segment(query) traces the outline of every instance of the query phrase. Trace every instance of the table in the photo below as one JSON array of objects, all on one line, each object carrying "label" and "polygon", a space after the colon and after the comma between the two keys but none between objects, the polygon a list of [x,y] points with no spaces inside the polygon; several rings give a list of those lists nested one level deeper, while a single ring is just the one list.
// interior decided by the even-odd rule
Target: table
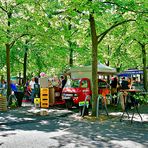
[{"label": "table", "polygon": [[119,90],[122,92],[126,92],[127,93],[127,97],[125,98],[124,99],[125,108],[121,117],[120,121],[122,121],[122,120],[126,111],[127,114],[129,119],[129,112],[128,114],[129,106],[129,102],[132,104],[130,104],[133,108],[134,106],[133,111],[132,117],[131,120],[131,124],[133,122],[133,118],[135,113],[135,109],[136,110],[141,119],[142,122],[142,118],[139,112],[138,107],[138,100],[137,100],[132,96],[136,94],[136,93],[140,93],[141,91],[137,89],[127,89],[123,90]]}]

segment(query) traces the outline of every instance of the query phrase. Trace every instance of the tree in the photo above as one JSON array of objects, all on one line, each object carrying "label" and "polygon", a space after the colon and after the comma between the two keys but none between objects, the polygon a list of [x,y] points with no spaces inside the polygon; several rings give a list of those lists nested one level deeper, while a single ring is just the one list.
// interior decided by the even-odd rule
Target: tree
[{"label": "tree", "polygon": [[[136,38],[134,37],[138,28],[135,22],[142,20],[146,18],[146,4],[144,0],[140,0],[136,1],[132,0],[131,1],[127,0],[123,1],[119,0],[114,1],[82,0],[84,1],[77,0],[73,1],[63,0],[45,0],[33,1],[13,0],[5,3],[1,0],[0,4],[1,20],[0,26],[1,48],[6,48],[7,54],[5,53],[7,57],[7,79],[10,80],[10,72],[17,73],[24,64],[24,82],[27,74],[25,74],[27,70],[36,74],[42,71],[45,71],[49,74],[59,74],[66,66],[66,68],[73,65],[87,65],[92,63],[93,89],[93,115],[95,115],[98,88],[97,87],[97,67],[98,59],[104,62],[108,61],[112,66],[120,67],[123,69],[130,67],[125,58],[126,57],[130,61],[132,66],[140,66],[140,50],[136,47],[137,43],[134,42],[134,38],[140,43],[146,47],[146,38]],[[1,57],[2,62],[0,63],[0,67],[5,70],[5,64],[4,59],[6,58]],[[146,21],[142,21],[141,26],[146,26]],[[141,29],[138,29],[137,37],[141,31]],[[110,55],[108,55],[108,50],[111,50]],[[138,58],[133,61],[132,57]]]},{"label": "tree", "polygon": [[[5,23],[1,24],[3,33],[3,38],[5,42],[6,52],[6,59],[7,75],[7,86],[8,84],[7,91],[7,96],[9,96],[11,91],[10,86],[10,50],[13,46],[17,40],[26,35],[26,33],[24,32],[16,34],[14,34],[14,27],[12,23],[13,20],[15,22],[17,18],[17,8],[20,7],[21,3],[20,1],[20,3],[16,3],[12,1],[13,2],[0,2],[0,7],[1,11],[3,14],[4,15],[0,17],[4,17],[0,19],[4,21],[4,22]],[[17,29],[19,30],[18,27]],[[16,31],[15,33],[17,33]]]},{"label": "tree", "polygon": [[[92,76],[93,80],[92,83],[93,81],[92,85],[93,83],[93,88],[92,92],[93,92],[92,98],[93,102],[92,114],[93,116],[96,115],[96,107],[97,101],[98,91],[97,76],[98,78],[97,73],[97,66],[98,60],[96,55],[98,55],[97,49],[98,47],[98,45],[110,31],[117,27],[118,27],[118,26],[131,21],[135,21],[132,19],[126,20],[122,20],[121,22],[121,20],[115,23],[110,27],[101,33],[97,36],[96,30],[95,19],[93,15],[94,15],[94,9],[92,14],[92,11],[90,14],[90,20],[89,18],[90,23],[92,38]],[[98,6],[97,2],[96,5]],[[93,5],[93,2],[92,3]]]}]

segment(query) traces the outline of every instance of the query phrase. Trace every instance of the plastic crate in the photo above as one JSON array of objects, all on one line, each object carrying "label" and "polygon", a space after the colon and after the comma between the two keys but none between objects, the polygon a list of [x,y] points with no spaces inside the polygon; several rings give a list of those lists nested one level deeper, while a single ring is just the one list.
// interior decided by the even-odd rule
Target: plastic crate
[{"label": "plastic crate", "polygon": [[6,97],[2,96],[0,96],[0,111],[7,111],[7,101]]},{"label": "plastic crate", "polygon": [[49,99],[49,94],[40,94],[40,98],[44,98]]},{"label": "plastic crate", "polygon": [[49,103],[42,103],[41,101],[41,108],[49,108]]},{"label": "plastic crate", "polygon": [[40,88],[40,94],[49,94],[49,88]]},{"label": "plastic crate", "polygon": [[41,103],[49,103],[49,99],[45,98],[41,98]]}]

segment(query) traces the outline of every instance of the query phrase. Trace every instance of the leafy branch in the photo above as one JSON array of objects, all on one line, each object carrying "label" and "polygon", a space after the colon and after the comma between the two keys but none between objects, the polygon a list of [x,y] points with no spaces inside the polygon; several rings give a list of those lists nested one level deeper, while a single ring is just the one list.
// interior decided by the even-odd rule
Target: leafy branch
[{"label": "leafy branch", "polygon": [[109,28],[105,31],[96,37],[100,40],[98,40],[98,44],[101,42],[108,32],[115,28],[116,27],[125,23],[132,21],[136,21],[137,20],[129,19],[130,20],[125,20],[121,22],[114,24]]},{"label": "leafy branch", "polygon": [[16,41],[23,37],[27,35],[30,35],[26,33],[27,34],[23,34],[18,37],[11,42],[10,44],[10,48],[12,48]]},{"label": "leafy branch", "polygon": [[7,10],[5,9],[1,6],[0,5],[0,9],[1,9],[5,12],[7,13]]},{"label": "leafy branch", "polygon": [[[128,7],[128,8],[121,5],[115,2],[107,1],[102,2],[105,4],[117,5],[116,6],[125,10],[130,11],[136,13],[146,13],[147,15],[148,11],[138,11],[131,9]],[[137,5],[141,5],[143,3],[137,3]]]},{"label": "leafy branch", "polygon": [[148,94],[144,93],[146,94],[142,93],[144,94],[138,93],[134,95],[133,96],[136,101],[137,100],[142,103],[148,103]]}]

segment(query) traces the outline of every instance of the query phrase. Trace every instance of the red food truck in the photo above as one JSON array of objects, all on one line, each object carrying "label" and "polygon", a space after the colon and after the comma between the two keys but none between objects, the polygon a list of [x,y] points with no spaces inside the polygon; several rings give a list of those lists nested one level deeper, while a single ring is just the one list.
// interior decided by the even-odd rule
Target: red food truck
[{"label": "red food truck", "polygon": [[[70,108],[75,105],[76,106],[78,106],[80,102],[85,100],[86,96],[88,96],[88,101],[90,101],[92,95],[91,84],[91,80],[88,78],[78,78],[80,79],[76,78],[78,79],[71,79],[71,86],[65,86],[62,92],[62,99],[65,100],[65,101],[67,108]],[[108,83],[106,81],[99,79],[98,80],[98,93],[103,95],[107,95],[110,92]]]},{"label": "red food truck", "polygon": [[[90,66],[84,66],[86,67],[81,67],[73,68],[70,70],[71,78],[73,79],[68,79],[66,84],[62,91],[62,100],[66,100],[65,101],[67,108],[70,108],[75,105],[76,106],[78,106],[80,102],[85,100],[86,96],[88,96],[88,101],[92,100],[91,99],[92,93],[92,84],[91,79],[92,81],[91,72],[92,67]],[[105,97],[106,95],[110,93],[110,88],[108,83],[104,80],[99,78],[100,73],[101,75],[105,74],[108,75],[112,75],[116,73],[116,69],[112,68],[102,64],[98,64],[98,94],[103,94],[101,95]]]}]

